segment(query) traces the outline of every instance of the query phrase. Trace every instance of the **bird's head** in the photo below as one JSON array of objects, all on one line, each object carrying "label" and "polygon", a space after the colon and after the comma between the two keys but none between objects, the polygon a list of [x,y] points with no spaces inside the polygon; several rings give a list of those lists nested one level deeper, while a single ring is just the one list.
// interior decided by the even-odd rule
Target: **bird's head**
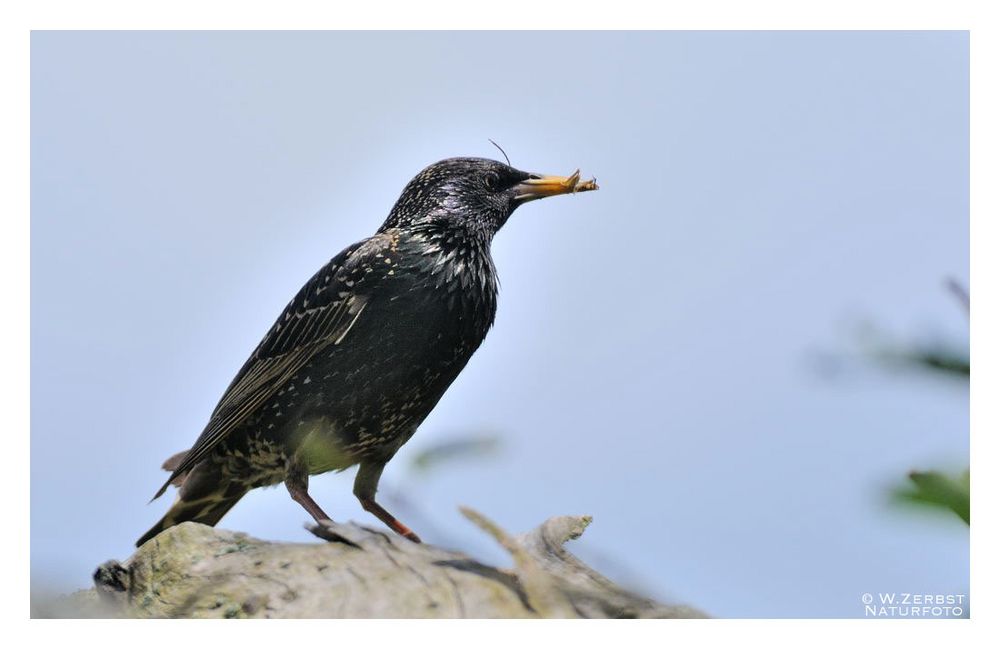
[{"label": "bird's head", "polygon": [[536,174],[521,171],[498,161],[480,158],[450,158],[433,164],[424,169],[407,184],[382,228],[437,225],[449,228],[457,228],[491,239],[518,206],[535,199],[584,191],[597,190],[598,186],[594,180],[581,181],[579,171],[567,177]]}]

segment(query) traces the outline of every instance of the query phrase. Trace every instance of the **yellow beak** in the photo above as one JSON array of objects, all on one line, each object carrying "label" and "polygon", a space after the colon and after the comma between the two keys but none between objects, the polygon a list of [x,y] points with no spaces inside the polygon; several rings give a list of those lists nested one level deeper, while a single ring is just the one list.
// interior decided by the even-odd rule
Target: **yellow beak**
[{"label": "yellow beak", "polygon": [[534,175],[515,186],[516,198],[519,202],[525,202],[546,197],[595,190],[599,189],[595,178],[581,182],[579,169],[567,177],[543,175]]}]

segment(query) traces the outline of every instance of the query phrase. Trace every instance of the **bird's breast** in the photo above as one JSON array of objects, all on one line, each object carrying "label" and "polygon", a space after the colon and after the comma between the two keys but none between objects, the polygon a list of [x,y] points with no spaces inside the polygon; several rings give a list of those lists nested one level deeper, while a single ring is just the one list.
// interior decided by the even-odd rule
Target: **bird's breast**
[{"label": "bird's breast", "polygon": [[355,395],[364,395],[374,390],[387,399],[394,394],[405,407],[407,392],[423,399],[429,394],[443,391],[457,375],[483,341],[493,322],[496,310],[496,284],[490,270],[471,267],[459,260],[404,259],[395,264],[392,272],[369,299],[364,313],[341,344],[330,349],[329,365],[338,380],[347,378]]},{"label": "bird's breast", "polygon": [[490,259],[483,261],[456,256],[442,259],[433,257],[414,261],[414,266],[400,274],[404,277],[388,293],[385,314],[387,328],[405,330],[406,344],[421,346],[426,354],[443,359],[449,357],[449,350],[459,357],[464,354],[471,355],[484,339],[494,321],[496,310],[497,284]]},{"label": "bird's breast", "polygon": [[[295,391],[309,379],[310,400],[299,400],[294,421],[303,434],[294,436],[301,441],[311,472],[342,463],[339,453],[364,456],[368,453],[390,455],[409,438],[469,361],[492,325],[496,309],[496,284],[490,259],[479,261],[457,256],[442,260],[432,255],[401,255],[392,259],[391,271],[367,300],[365,311],[341,343],[330,347],[322,357],[315,359],[296,381]],[[323,426],[311,426],[310,421],[321,421]]]}]

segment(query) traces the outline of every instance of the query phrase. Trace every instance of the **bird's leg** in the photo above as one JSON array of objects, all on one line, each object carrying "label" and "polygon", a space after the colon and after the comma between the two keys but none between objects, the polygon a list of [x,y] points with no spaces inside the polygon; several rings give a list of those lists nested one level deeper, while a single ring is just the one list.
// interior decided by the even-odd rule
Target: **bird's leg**
[{"label": "bird's leg", "polygon": [[365,510],[373,514],[398,534],[416,543],[422,543],[418,536],[375,501],[378,482],[385,464],[362,461],[354,485],[354,493]]},{"label": "bird's leg", "polygon": [[330,517],[321,508],[312,498],[308,493],[308,474],[296,472],[291,472],[285,480],[285,484],[293,500],[298,503],[320,524],[324,521],[331,521]]}]

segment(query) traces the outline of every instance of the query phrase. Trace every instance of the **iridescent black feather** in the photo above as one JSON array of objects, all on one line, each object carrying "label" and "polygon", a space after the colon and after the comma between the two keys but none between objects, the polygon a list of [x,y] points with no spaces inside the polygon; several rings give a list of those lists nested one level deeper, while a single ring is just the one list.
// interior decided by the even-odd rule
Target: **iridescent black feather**
[{"label": "iridescent black feather", "polygon": [[[179,499],[162,520],[139,540],[139,545],[171,525],[190,520],[214,525],[249,489],[285,481],[295,498],[297,487],[304,493],[307,476],[362,464],[355,490],[364,505],[374,507],[374,491],[382,468],[415,431],[483,341],[495,318],[497,282],[489,244],[519,203],[517,185],[533,176],[492,160],[457,157],[431,165],[410,181],[376,235],[343,249],[305,284],[284,310],[222,396],[203,432],[188,452],[164,466],[172,473],[155,498],[171,484],[179,485]],[[391,515],[374,512],[392,525]]]}]

